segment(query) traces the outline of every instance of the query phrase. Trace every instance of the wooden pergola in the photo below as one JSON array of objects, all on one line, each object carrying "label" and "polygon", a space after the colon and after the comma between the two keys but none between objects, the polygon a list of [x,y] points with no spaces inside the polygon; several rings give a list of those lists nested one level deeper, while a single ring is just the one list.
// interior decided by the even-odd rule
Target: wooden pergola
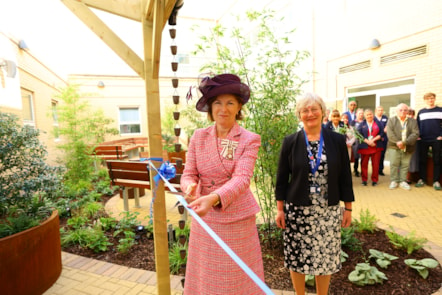
[{"label": "wooden pergola", "polygon": [[[180,0],[60,0],[119,56],[145,81],[149,151],[149,155],[156,157],[162,157],[162,142],[160,121],[159,76],[160,54],[163,29],[176,4]],[[158,294],[170,294],[170,280],[168,250],[167,225],[165,202],[164,186],[160,183],[154,204],[154,239]],[[144,60],[140,57],[107,26],[90,8],[94,8],[100,10],[140,22],[142,27],[144,50]],[[151,184],[153,180],[151,173]]]}]

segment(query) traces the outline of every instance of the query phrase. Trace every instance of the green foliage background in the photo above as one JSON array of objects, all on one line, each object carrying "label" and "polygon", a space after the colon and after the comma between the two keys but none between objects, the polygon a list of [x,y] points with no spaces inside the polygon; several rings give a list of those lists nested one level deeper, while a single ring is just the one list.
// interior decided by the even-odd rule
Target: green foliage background
[{"label": "green foliage background", "polygon": [[[296,97],[301,93],[301,87],[308,81],[300,77],[297,72],[300,65],[309,55],[309,52],[293,50],[290,46],[289,36],[295,31],[282,32],[271,25],[282,21],[275,18],[272,11],[247,12],[245,19],[237,18],[237,25],[231,28],[227,28],[220,25],[213,26],[207,36],[200,36],[200,42],[194,52],[195,55],[205,55],[216,51],[216,59],[202,67],[201,72],[218,74],[225,73],[237,74],[242,80],[250,86],[251,92],[250,100],[245,106],[247,116],[242,124],[249,130],[261,135],[261,146],[255,168],[254,179],[257,188],[254,193],[258,196],[264,223],[268,228],[274,223],[276,204],[274,197],[275,183],[279,153],[283,138],[297,130],[297,119],[295,115]],[[243,28],[254,28],[250,34]],[[256,37],[252,45],[250,39],[251,35]]]}]

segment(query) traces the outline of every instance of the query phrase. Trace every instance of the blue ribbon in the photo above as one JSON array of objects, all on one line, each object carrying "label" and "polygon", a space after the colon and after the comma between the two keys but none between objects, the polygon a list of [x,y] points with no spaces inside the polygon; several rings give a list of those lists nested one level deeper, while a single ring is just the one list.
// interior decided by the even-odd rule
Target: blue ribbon
[{"label": "blue ribbon", "polygon": [[[215,241],[232,259],[255,283],[259,287],[263,290],[265,294],[270,295],[275,295],[271,290],[242,260],[211,228],[203,221],[199,215],[194,212],[191,208],[188,208],[188,204],[186,200],[182,196],[178,194],[174,194],[178,200],[186,209],[189,213],[206,231]],[[178,192],[169,182],[162,174],[158,173],[164,182],[171,192]],[[158,171],[154,165],[149,160],[149,163],[154,170]]]},{"label": "blue ribbon", "polygon": [[[152,191],[152,198],[150,206],[150,217],[149,224],[152,224],[153,212],[153,204],[155,200],[159,181],[162,177],[166,179],[166,180],[170,180],[176,176],[176,170],[175,166],[171,164],[167,161],[162,163],[160,167],[158,170],[154,165],[153,165],[151,161],[160,161],[162,162],[164,160],[161,158],[140,158],[140,161],[148,161],[149,165],[154,168],[157,173],[158,174],[153,177],[155,184],[154,188]],[[148,165],[147,169],[150,170],[149,166]]]}]

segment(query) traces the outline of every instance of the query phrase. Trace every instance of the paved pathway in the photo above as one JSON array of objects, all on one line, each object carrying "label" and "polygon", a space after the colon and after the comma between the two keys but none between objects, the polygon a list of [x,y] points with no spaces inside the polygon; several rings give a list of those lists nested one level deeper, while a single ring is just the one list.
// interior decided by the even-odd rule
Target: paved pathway
[{"label": "paved pathway", "polygon": [[[406,234],[414,231],[417,236],[429,239],[426,249],[434,255],[438,261],[442,264],[442,191],[436,191],[431,187],[416,188],[413,186],[409,192],[401,189],[389,190],[389,176],[380,176],[379,185],[375,187],[370,186],[362,187],[360,178],[353,177],[356,200],[353,206],[353,218],[359,218],[360,211],[368,209],[370,213],[378,218],[380,227],[388,230],[392,226],[399,234]],[[98,294],[138,294],[142,295],[157,294],[155,273],[153,272],[120,266],[63,252],[62,254],[63,264],[62,274],[55,284],[47,291],[45,295]],[[176,198],[166,192],[166,206],[168,222],[176,225],[182,217],[175,206]],[[133,208],[134,203],[131,199],[129,205],[132,210],[140,212],[140,219],[143,223],[148,222],[149,211],[151,199],[147,193],[146,196],[140,199],[141,208]],[[113,198],[107,203],[106,210],[117,218],[123,207],[122,201],[118,196]],[[181,294],[182,290],[179,276],[171,276],[171,287],[173,295]],[[275,295],[293,295],[295,292],[274,290]],[[442,295],[442,289],[434,294]],[[388,166],[386,170],[388,175]]]}]

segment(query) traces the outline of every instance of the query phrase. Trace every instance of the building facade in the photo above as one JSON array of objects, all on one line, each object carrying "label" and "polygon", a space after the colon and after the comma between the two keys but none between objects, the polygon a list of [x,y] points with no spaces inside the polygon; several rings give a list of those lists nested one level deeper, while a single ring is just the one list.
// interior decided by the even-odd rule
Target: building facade
[{"label": "building facade", "polygon": [[8,66],[15,67],[14,75],[12,75],[12,70],[5,67],[0,68],[1,81],[0,90],[0,111],[14,114],[18,116],[21,122],[25,125],[29,125],[40,130],[40,139],[44,144],[48,151],[48,162],[55,165],[59,151],[55,148],[60,139],[56,132],[58,124],[57,117],[57,107],[60,103],[56,98],[60,88],[67,86],[67,82],[55,73],[34,56],[27,47],[25,41],[15,39],[0,32],[0,63],[5,60],[11,61]]}]

